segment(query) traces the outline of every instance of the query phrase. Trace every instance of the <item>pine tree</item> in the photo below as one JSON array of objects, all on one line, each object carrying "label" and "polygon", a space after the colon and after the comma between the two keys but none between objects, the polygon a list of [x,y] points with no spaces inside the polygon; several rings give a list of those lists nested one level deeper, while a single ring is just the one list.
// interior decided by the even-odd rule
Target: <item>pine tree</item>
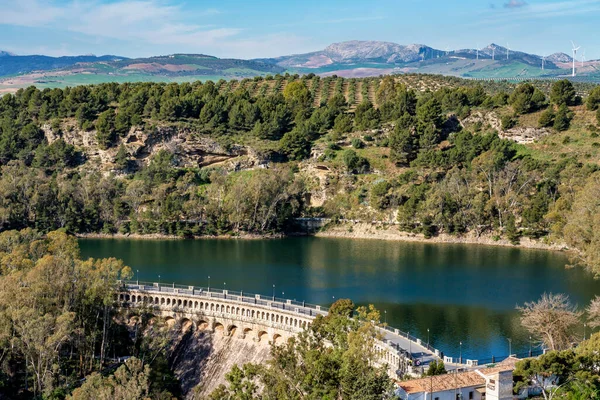
[{"label": "pine tree", "polygon": [[562,104],[559,108],[556,114],[553,126],[555,130],[560,131],[558,132],[568,130],[570,126],[571,116],[568,108],[566,104]]},{"label": "pine tree", "polygon": [[547,108],[541,115],[538,121],[538,124],[540,128],[553,126],[555,117],[554,111],[552,106]]}]

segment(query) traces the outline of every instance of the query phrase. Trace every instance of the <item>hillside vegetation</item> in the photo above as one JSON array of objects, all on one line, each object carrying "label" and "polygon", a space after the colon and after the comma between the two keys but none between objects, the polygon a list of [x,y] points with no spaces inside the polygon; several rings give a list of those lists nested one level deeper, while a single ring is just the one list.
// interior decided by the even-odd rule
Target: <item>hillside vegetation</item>
[{"label": "hillside vegetation", "polygon": [[454,78],[419,75],[362,79],[287,75],[225,82],[110,84],[41,91],[32,87],[0,99],[0,221],[2,230],[32,227],[44,232],[61,228],[73,233],[156,233],[186,236],[290,233],[297,231],[295,217],[312,217],[392,223],[400,230],[429,238],[440,234],[505,239],[517,245],[523,237],[571,247],[574,261],[600,274],[600,236],[597,232],[600,147],[598,133],[600,94],[598,87],[561,81],[551,84],[479,84]]}]

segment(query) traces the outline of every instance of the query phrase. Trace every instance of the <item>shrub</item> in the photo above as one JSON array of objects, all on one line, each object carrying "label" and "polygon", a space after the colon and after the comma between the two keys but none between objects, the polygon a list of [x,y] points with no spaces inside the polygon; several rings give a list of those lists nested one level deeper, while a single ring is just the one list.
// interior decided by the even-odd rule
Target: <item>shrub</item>
[{"label": "shrub", "polygon": [[355,173],[365,173],[369,171],[370,167],[368,160],[362,157],[358,156],[354,150],[346,150],[343,155],[343,159],[344,163],[349,171]]},{"label": "shrub", "polygon": [[509,115],[506,115],[501,117],[501,127],[503,130],[507,130],[512,128],[516,125],[517,121],[514,117]]},{"label": "shrub", "polygon": [[353,138],[351,143],[352,145],[355,149],[359,149],[364,148],[364,143],[358,138]]},{"label": "shrub", "polygon": [[600,86],[596,86],[590,93],[587,99],[586,104],[588,110],[596,110],[599,108],[600,104]]},{"label": "shrub", "polygon": [[538,121],[538,124],[540,128],[553,126],[555,117],[554,111],[552,107],[550,107],[542,113]]},{"label": "shrub", "polygon": [[564,131],[569,129],[572,116],[566,104],[562,104],[559,108],[556,114],[555,119],[553,126],[555,130],[560,131]]}]

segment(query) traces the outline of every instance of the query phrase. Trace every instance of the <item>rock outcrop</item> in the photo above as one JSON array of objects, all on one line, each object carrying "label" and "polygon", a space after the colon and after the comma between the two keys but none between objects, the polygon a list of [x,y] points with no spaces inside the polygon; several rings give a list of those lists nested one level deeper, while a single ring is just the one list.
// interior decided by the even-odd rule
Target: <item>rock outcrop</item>
[{"label": "rock outcrop", "polygon": [[162,150],[166,150],[175,155],[175,161],[179,167],[195,167],[220,166],[227,170],[235,171],[265,166],[269,161],[269,157],[258,153],[248,146],[236,145],[226,146],[209,137],[189,129],[176,126],[159,126],[147,129],[135,126],[123,137],[119,137],[114,145],[107,149],[101,149],[98,144],[95,130],[87,131],[79,129],[74,121],[67,121],[61,127],[60,131],[56,132],[50,125],[44,125],[42,129],[48,142],[51,143],[61,138],[67,143],[72,145],[84,154],[86,159],[98,169],[106,171],[113,169],[117,153],[121,144],[125,147],[130,161],[138,168],[148,163],[152,156]]}]

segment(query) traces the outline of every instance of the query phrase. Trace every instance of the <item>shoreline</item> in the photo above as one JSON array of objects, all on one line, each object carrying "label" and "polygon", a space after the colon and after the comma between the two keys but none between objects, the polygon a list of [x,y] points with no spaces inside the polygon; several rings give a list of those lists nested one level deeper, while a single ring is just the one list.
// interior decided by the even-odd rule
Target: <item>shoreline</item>
[{"label": "shoreline", "polygon": [[298,233],[271,235],[250,234],[228,235],[203,235],[186,238],[180,236],[155,233],[149,234],[141,234],[137,233],[127,234],[117,233],[113,234],[97,233],[75,234],[77,238],[85,239],[162,240],[198,240],[209,239],[232,240],[251,240],[278,239],[289,237],[309,236],[325,238],[339,238],[369,240],[380,240],[392,242],[412,242],[438,244],[470,244],[482,246],[508,247],[522,249],[530,249],[565,252],[570,249],[564,244],[549,244],[539,240],[535,240],[527,237],[522,237],[519,244],[514,245],[505,239],[494,240],[494,235],[486,234],[478,237],[473,234],[458,236],[446,234],[441,234],[426,239],[423,234],[418,234],[400,231],[395,225],[360,223],[347,223],[326,226],[323,230],[312,233]]},{"label": "shoreline", "polygon": [[570,250],[566,244],[550,244],[527,237],[522,237],[519,244],[514,245],[504,238],[494,240],[493,235],[485,234],[478,237],[473,234],[468,234],[460,236],[445,234],[441,234],[426,239],[423,234],[418,234],[401,231],[394,225],[373,224],[365,223],[344,223],[327,227],[327,228],[312,235],[316,237],[333,238],[343,238],[367,240],[381,240],[395,242],[413,242],[439,244],[471,244],[483,246],[508,247],[523,249],[531,249],[564,252]]},{"label": "shoreline", "polygon": [[265,235],[244,233],[237,235],[200,235],[187,238],[181,236],[156,233],[145,234],[133,233],[128,234],[118,233],[111,234],[105,233],[82,233],[73,235],[79,239],[121,239],[125,240],[129,239],[138,240],[196,240],[210,239],[231,240],[251,240],[274,239],[284,238],[287,235]]}]

